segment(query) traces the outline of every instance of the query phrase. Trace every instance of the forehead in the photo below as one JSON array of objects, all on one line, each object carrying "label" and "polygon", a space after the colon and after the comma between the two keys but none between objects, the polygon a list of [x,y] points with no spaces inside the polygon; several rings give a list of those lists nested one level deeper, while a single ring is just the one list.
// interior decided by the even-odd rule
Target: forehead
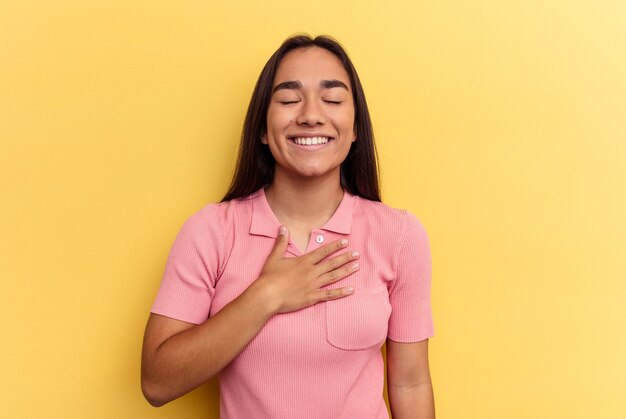
[{"label": "forehead", "polygon": [[304,87],[310,83],[316,87],[320,80],[339,80],[344,82],[350,88],[350,79],[339,58],[329,51],[323,48],[317,47],[309,47],[307,48],[299,48],[291,51],[284,56],[279,65],[274,79],[273,86],[286,81],[301,81]]}]

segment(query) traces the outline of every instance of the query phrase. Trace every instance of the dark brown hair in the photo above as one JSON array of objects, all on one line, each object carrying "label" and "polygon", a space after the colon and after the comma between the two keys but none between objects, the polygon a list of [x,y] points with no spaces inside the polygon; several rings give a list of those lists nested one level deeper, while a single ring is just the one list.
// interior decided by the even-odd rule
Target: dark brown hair
[{"label": "dark brown hair", "polygon": [[272,93],[273,83],[279,64],[287,53],[298,48],[318,47],[326,49],[338,57],[349,76],[354,100],[356,141],[352,143],[349,153],[340,168],[342,187],[350,193],[374,201],[380,201],[377,159],[372,125],[364,93],[357,72],[343,47],[333,38],[326,36],[313,37],[306,35],[297,35],[286,39],[276,52],[272,55],[264,67],[255,86],[244,123],[236,169],[230,187],[222,201],[244,197],[272,183],[274,175],[275,161],[268,147],[261,142],[261,138],[266,132],[267,115]]}]

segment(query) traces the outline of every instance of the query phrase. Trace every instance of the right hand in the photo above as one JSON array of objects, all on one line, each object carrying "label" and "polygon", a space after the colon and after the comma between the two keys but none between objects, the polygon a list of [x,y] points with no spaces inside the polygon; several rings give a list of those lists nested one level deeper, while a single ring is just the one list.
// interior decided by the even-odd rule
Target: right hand
[{"label": "right hand", "polygon": [[357,251],[346,252],[324,260],[328,256],[346,247],[348,243],[345,239],[332,242],[304,255],[297,257],[283,257],[289,243],[289,235],[286,226],[281,226],[274,248],[268,257],[258,279],[252,285],[263,290],[262,294],[268,299],[272,311],[277,314],[295,311],[322,301],[332,300],[348,296],[354,292],[353,288],[349,287],[334,289],[321,289],[325,286],[341,280],[359,269],[358,262],[352,262],[360,257]]}]

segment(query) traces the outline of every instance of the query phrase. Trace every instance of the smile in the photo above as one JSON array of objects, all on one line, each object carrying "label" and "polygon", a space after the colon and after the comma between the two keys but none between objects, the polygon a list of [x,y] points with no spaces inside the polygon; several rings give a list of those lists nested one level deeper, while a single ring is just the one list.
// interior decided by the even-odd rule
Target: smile
[{"label": "smile", "polygon": [[331,137],[291,137],[293,138],[288,138],[296,144],[301,145],[316,145],[325,144],[334,139]]}]

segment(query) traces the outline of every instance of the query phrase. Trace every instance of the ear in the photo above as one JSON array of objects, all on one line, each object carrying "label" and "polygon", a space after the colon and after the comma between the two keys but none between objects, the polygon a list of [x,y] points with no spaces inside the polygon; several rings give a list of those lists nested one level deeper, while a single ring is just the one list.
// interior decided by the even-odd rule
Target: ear
[{"label": "ear", "polygon": [[263,134],[261,138],[261,142],[266,145],[268,144],[267,138],[267,134]]}]

